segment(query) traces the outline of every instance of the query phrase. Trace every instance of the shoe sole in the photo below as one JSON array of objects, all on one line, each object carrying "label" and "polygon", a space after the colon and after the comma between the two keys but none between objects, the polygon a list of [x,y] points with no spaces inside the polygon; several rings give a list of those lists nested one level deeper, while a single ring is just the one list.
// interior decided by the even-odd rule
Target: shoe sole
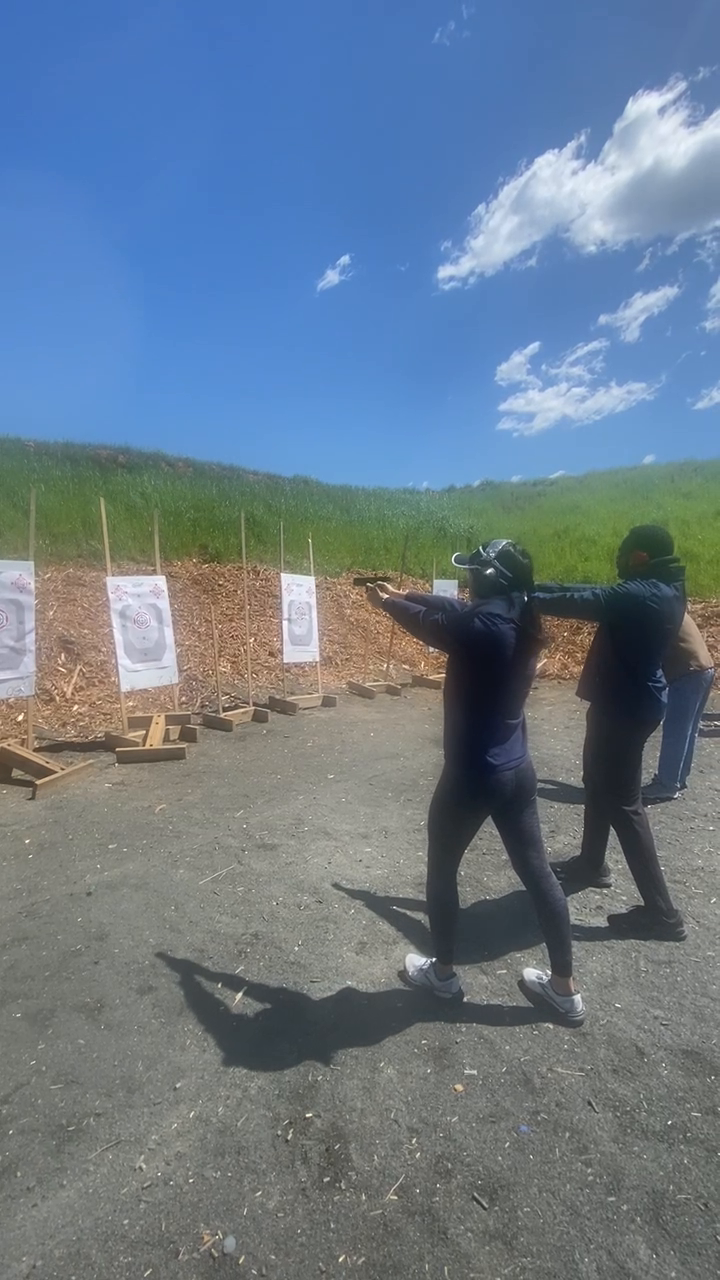
[{"label": "shoe sole", "polygon": [[536,1008],[548,1014],[552,1020],[569,1029],[576,1029],[582,1026],[586,1017],[585,1009],[581,1014],[570,1015],[565,1013],[546,998],[527,985],[521,978],[518,983],[518,987],[525,998]]},{"label": "shoe sole", "polygon": [[672,932],[634,930],[615,926],[608,921],[608,926],[613,936],[622,939],[644,941],[683,942],[687,940],[687,929],[683,926]]},{"label": "shoe sole", "polygon": [[404,969],[399,974],[401,981],[407,986],[413,989],[422,990],[431,994],[440,999],[447,1001],[463,1002],[465,998],[465,994],[462,988],[455,992],[443,992],[423,981],[419,981],[415,979]]}]

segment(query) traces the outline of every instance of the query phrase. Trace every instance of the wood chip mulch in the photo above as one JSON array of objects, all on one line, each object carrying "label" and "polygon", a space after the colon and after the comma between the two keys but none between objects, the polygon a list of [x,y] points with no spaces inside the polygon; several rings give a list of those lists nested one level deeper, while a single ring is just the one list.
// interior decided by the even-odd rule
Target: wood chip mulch
[{"label": "wood chip mulch", "polygon": [[[38,573],[38,673],[35,719],[39,725],[65,737],[92,737],[119,725],[119,706],[111,636],[102,569],[62,564]],[[245,635],[241,568],[233,565],[215,565],[192,561],[166,565],[181,675],[181,706],[191,710],[214,706],[214,676],[209,604],[214,603],[220,638],[220,660],[223,678],[242,687],[245,680]],[[361,678],[369,625],[369,679],[383,677],[391,621],[367,606],[362,589],[352,587],[352,575],[334,579],[318,579],[318,590],[324,681],[328,690],[341,690],[348,678]],[[257,697],[281,689],[278,574],[273,570],[255,566],[249,570],[251,653]],[[592,631],[591,626],[548,619],[546,625],[549,640],[541,677],[571,681],[578,676]],[[427,655],[422,646],[396,629],[393,669],[441,671],[440,655]],[[720,601],[695,602],[691,609],[714,656],[720,662]],[[21,702],[0,702],[0,737],[21,733],[25,711]],[[129,712],[171,709],[169,690],[127,696]],[[286,671],[290,692],[314,691],[315,669],[300,667]],[[136,573],[134,566],[117,566],[115,573]],[[427,590],[427,584],[412,583],[416,589]]]}]

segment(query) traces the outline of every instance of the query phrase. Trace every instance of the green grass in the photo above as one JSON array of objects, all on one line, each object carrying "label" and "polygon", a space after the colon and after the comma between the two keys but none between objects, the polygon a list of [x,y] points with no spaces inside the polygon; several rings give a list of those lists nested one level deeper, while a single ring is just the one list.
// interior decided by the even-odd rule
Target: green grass
[{"label": "green grass", "polygon": [[312,531],[317,572],[335,574],[349,569],[397,572],[405,534],[409,534],[408,570],[417,577],[429,577],[434,558],[440,574],[448,573],[451,551],[470,548],[488,537],[509,536],[525,544],[534,555],[538,578],[581,581],[612,579],[615,548],[631,524],[652,521],[668,525],[688,566],[690,593],[708,598],[720,595],[720,460],[645,467],[515,484],[499,483],[434,492],[329,486],[302,477],[284,478],[133,450],[33,442],[0,436],[0,467],[4,496],[0,512],[0,555],[6,559],[26,555],[28,494],[32,485],[37,489],[37,562],[75,561],[103,563],[98,497],[106,498],[113,560],[152,566],[152,511],[160,513],[163,558],[169,560],[196,558],[219,562],[239,559],[239,512],[246,511],[249,556],[255,562],[278,565],[278,522],[285,522],[286,566],[299,571],[307,566],[307,537]]}]

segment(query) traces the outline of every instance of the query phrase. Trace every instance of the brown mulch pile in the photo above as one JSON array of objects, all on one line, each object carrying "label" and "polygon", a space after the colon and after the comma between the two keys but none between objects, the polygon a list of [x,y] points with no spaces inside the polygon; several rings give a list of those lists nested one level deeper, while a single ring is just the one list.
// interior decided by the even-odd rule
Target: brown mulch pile
[{"label": "brown mulch pile", "polygon": [[[119,725],[119,703],[103,570],[72,565],[52,567],[38,575],[38,673],[36,716],[37,725],[68,736],[92,736]],[[241,569],[237,566],[209,565],[192,561],[164,566],[169,583],[181,676],[181,706],[188,709],[214,706],[214,670],[209,603],[215,607],[220,639],[220,662],[223,679],[245,687],[245,635]],[[318,579],[318,587],[324,682],[329,689],[340,689],[348,679],[362,677],[368,625],[370,629],[368,678],[383,678],[391,624],[387,618],[367,607],[362,589],[355,588],[349,575],[338,579]],[[254,567],[249,571],[252,663],[256,697],[282,688],[278,574],[272,570]],[[546,620],[549,643],[541,673],[544,678],[573,679],[578,675],[593,628],[583,624]],[[428,656],[420,644],[396,630],[393,651],[394,670],[441,670],[440,655]],[[712,652],[720,661],[720,602],[696,602],[691,608]],[[128,711],[171,709],[170,690],[128,695]],[[25,714],[22,702],[0,703],[0,736],[21,733]],[[287,668],[287,682],[290,692],[314,691],[316,677],[312,667]],[[115,573],[133,573],[134,566],[118,566]]]}]

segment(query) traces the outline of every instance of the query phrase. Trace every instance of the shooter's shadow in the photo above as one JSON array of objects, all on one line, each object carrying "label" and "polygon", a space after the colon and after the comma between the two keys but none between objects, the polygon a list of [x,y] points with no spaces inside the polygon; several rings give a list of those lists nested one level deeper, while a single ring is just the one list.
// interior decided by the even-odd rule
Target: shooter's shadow
[{"label": "shooter's shadow", "polygon": [[[213,971],[191,960],[176,958],[160,951],[155,955],[179,975],[181,988],[188,1006],[202,1027],[213,1036],[223,1054],[225,1065],[263,1072],[285,1071],[309,1060],[330,1066],[336,1053],[346,1049],[374,1046],[417,1025],[442,1022],[500,1027],[523,1026],[546,1020],[534,1008],[437,1001],[430,993],[399,988],[369,993],[347,986],[327,997],[317,999],[297,990],[250,981],[239,975]],[[266,1007],[251,1014],[229,1005],[202,982],[242,994],[243,1005],[248,999]]]},{"label": "shooter's shadow", "polygon": [[[483,899],[461,909],[456,937],[455,960],[459,966],[500,959],[513,952],[528,950],[542,943],[542,937],[531,901],[524,889],[517,889],[497,899]],[[409,912],[425,914],[426,900],[377,894],[369,890],[350,888],[334,882],[333,887],[352,899],[361,902],[369,910],[402,934],[416,951],[425,955],[432,954],[431,936],[424,918],[419,920]]]},{"label": "shooter's shadow", "polygon": [[585,801],[585,793],[584,788],[555,779],[538,779],[537,794],[539,798],[555,803],[571,805],[583,805]]},{"label": "shooter's shadow", "polygon": [[[454,960],[460,966],[499,960],[514,952],[530,950],[544,942],[531,899],[522,887],[495,899],[482,899],[461,909],[459,917]],[[432,940],[426,921],[408,913],[413,912],[426,914],[426,901],[421,899],[381,895],[368,890],[351,888],[334,882],[333,887],[352,899],[363,903],[365,907],[405,937],[414,950],[424,955],[432,955]],[[609,940],[612,936],[608,928],[572,923],[572,939],[581,941]]]}]

